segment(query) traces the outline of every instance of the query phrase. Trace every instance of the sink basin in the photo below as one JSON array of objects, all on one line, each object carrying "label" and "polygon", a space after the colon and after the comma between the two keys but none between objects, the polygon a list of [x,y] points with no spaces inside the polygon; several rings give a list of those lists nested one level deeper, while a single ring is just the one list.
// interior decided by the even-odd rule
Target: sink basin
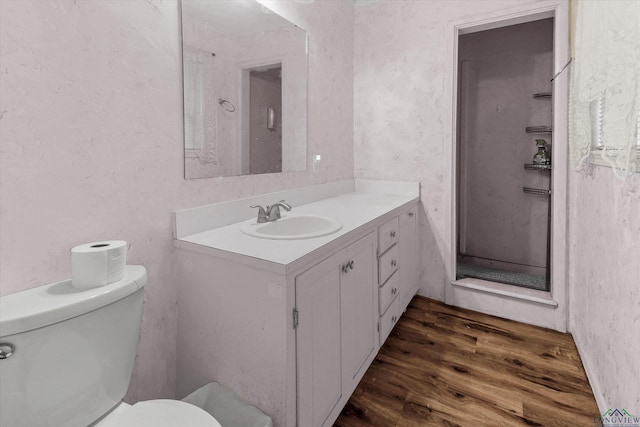
[{"label": "sink basin", "polygon": [[313,238],[328,235],[339,231],[342,227],[341,223],[331,218],[327,217],[312,215],[296,215],[292,216],[286,216],[273,222],[261,223],[252,222],[241,225],[241,231],[246,234],[251,236],[260,238],[282,240],[305,239]]}]

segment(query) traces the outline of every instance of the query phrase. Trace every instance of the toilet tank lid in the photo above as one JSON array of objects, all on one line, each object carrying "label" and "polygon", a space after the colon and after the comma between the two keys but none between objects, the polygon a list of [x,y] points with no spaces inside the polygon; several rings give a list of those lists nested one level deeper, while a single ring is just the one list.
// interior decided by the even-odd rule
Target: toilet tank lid
[{"label": "toilet tank lid", "polygon": [[128,296],[144,286],[147,281],[147,273],[144,266],[126,266],[123,279],[108,285],[87,289],[76,289],[71,286],[71,279],[50,284],[9,295],[0,297],[0,337],[12,335],[43,327],[81,315],[112,303]]}]

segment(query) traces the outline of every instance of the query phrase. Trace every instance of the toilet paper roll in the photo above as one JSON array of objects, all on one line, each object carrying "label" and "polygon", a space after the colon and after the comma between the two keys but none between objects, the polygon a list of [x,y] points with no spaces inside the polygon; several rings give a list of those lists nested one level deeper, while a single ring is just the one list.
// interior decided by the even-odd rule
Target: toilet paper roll
[{"label": "toilet paper roll", "polygon": [[72,271],[72,287],[79,289],[85,289],[102,286],[121,280],[124,276],[124,271],[126,263],[126,258],[127,242],[120,240],[113,240],[88,243],[74,247],[71,251]]}]

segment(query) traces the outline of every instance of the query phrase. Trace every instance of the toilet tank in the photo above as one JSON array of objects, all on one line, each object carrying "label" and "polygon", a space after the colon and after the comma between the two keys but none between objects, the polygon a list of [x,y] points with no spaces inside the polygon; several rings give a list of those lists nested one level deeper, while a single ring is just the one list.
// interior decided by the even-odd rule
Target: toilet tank
[{"label": "toilet tank", "polygon": [[0,426],[44,426],[85,427],[99,418],[120,402],[127,390],[134,363],[142,313],[143,287],[148,279],[143,266],[127,266],[123,280],[105,286],[77,291],[68,280],[13,294],[0,298],[0,348],[13,354],[0,360]]}]

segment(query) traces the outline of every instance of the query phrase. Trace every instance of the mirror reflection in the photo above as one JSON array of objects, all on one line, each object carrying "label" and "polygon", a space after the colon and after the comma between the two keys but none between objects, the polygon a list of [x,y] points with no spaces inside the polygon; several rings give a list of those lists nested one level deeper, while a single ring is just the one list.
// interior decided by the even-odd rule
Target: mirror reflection
[{"label": "mirror reflection", "polygon": [[306,169],[307,46],[306,32],[253,0],[182,0],[185,178],[189,179],[239,175],[300,171]]}]

